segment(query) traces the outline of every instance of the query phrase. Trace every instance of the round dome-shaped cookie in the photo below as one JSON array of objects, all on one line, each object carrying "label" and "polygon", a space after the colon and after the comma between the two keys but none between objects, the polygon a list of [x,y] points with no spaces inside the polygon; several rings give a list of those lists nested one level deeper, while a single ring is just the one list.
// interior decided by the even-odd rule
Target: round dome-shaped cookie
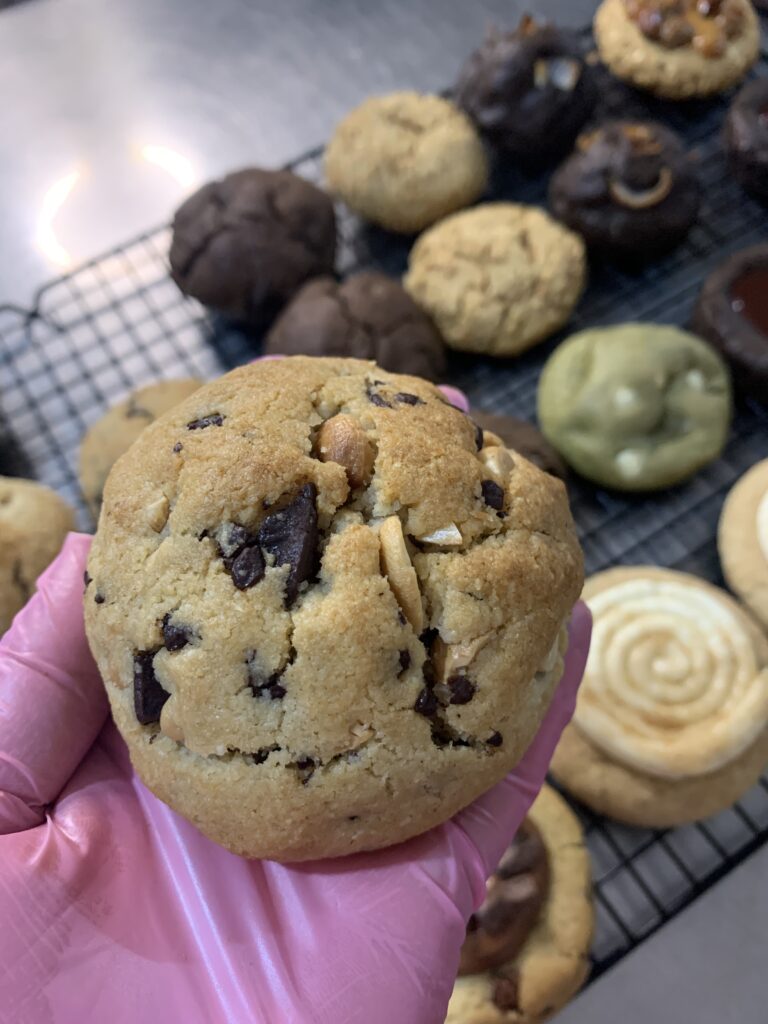
[{"label": "round dome-shaped cookie", "polygon": [[101,603],[85,597],[86,630],[119,726],[139,775],[154,792],[215,840],[242,855],[292,860],[338,855],[399,842],[448,818],[511,769],[532,740],[562,671],[566,621],[582,583],[581,555],[562,484],[497,445],[478,449],[477,428],[432,385],[358,360],[288,358],[245,366],[204,387],[147,428],[110,475],[88,567]]},{"label": "round dome-shaped cookie", "polygon": [[399,281],[377,272],[363,271],[350,276],[341,283],[330,277],[319,278],[305,285],[274,324],[265,341],[265,352],[271,354],[354,357],[373,360],[387,370],[440,381],[445,375],[445,346],[435,326],[403,288]]},{"label": "round dome-shaped cookie", "polygon": [[760,38],[758,18],[749,0],[651,0],[603,0],[596,13],[593,26],[600,57],[617,77],[659,96],[674,99],[709,96],[727,89],[739,82],[758,57]]},{"label": "round dome-shaped cookie", "polygon": [[538,394],[538,416],[544,434],[572,467],[584,476],[604,486],[629,491],[655,490],[683,481],[720,454],[727,438],[731,416],[731,390],[728,369],[711,347],[698,338],[675,327],[650,324],[626,324],[580,332],[563,342],[548,360],[541,375]]},{"label": "round dome-shaped cookie", "polygon": [[438,96],[405,91],[370,98],[351,111],[338,125],[325,151],[325,172],[330,189],[363,218],[390,230],[405,233],[417,232],[445,216],[472,203],[480,197],[486,188],[488,171],[484,148],[471,122],[454,104]]},{"label": "round dome-shaped cookie", "polygon": [[447,344],[456,349],[502,356],[517,355],[550,336],[568,320],[583,291],[586,278],[585,249],[581,239],[537,207],[500,202],[484,204],[449,217],[420,236],[410,254],[404,287],[435,322]]},{"label": "round dome-shaped cookie", "polygon": [[34,593],[36,580],[57,555],[67,535],[75,526],[73,512],[69,505],[49,488],[32,481],[16,478],[0,477],[0,635],[7,630],[16,614]]},{"label": "round dome-shaped cookie", "polygon": [[768,199],[768,95],[768,80],[762,77],[745,84],[732,101],[726,118],[724,132],[726,148],[734,171],[745,188],[756,196],[764,200]]},{"label": "round dome-shaped cookie", "polygon": [[757,463],[736,482],[725,502],[718,527],[718,547],[724,576],[729,586],[744,602],[768,630],[768,458]]},{"label": "round dome-shaped cookie", "polygon": [[247,168],[202,186],[175,211],[170,256],[171,275],[181,291],[210,307],[257,325],[269,321],[308,278],[333,272],[336,246],[335,212],[329,195],[290,171]]},{"label": "round dome-shaped cookie", "polygon": [[456,102],[493,142],[526,163],[551,158],[567,151],[594,108],[597,96],[592,70],[585,61],[583,48],[575,33],[561,29],[550,23],[539,24],[526,14],[516,30],[512,32],[490,31],[484,43],[469,57],[460,74],[456,89]]},{"label": "round dome-shaped cookie", "polygon": [[701,188],[692,163],[677,135],[662,125],[651,122],[612,121],[580,136],[575,151],[553,175],[549,189],[550,205],[555,217],[583,236],[588,246],[635,261],[647,260],[663,253],[681,242],[697,217],[701,196]]},{"label": "round dome-shaped cookie", "polygon": [[564,733],[551,765],[554,777],[575,796],[596,811],[633,825],[667,827],[707,817],[729,806],[757,781],[768,759],[768,641],[753,622],[727,593],[693,576],[653,567],[614,568],[589,578],[582,594],[593,615],[592,644],[573,722]]},{"label": "round dome-shaped cookie", "polygon": [[95,518],[99,515],[104,485],[112,467],[117,460],[131,445],[147,425],[191,394],[201,386],[202,380],[191,378],[187,379],[163,381],[149,385],[134,392],[126,399],[110,409],[88,429],[81,443],[79,459],[79,480],[85,498]]}]

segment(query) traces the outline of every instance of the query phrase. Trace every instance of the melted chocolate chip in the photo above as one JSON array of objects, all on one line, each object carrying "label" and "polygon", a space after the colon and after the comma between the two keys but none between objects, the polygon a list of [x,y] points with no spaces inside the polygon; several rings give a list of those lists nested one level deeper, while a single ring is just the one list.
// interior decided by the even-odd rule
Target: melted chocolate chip
[{"label": "melted chocolate chip", "polygon": [[161,710],[170,694],[162,688],[155,675],[153,662],[156,651],[137,651],[134,656],[133,667],[134,701],[135,712],[139,722],[144,725],[159,721]]},{"label": "melted chocolate chip", "polygon": [[394,400],[398,402],[414,406],[426,404],[423,399],[422,399],[417,396],[410,393],[401,392],[394,395]]},{"label": "melted chocolate chip", "polygon": [[205,429],[211,426],[222,426],[224,418],[222,414],[217,412],[205,416],[187,423],[187,429],[192,430]]},{"label": "melted chocolate chip", "polygon": [[281,683],[273,683],[268,689],[269,694],[271,699],[276,700],[282,699],[286,694],[287,690]]},{"label": "melted chocolate chip", "polygon": [[503,737],[498,731],[494,731],[491,735],[486,741],[489,746],[496,747],[500,747],[503,742]]},{"label": "melted chocolate chip", "polygon": [[283,509],[267,517],[260,527],[258,539],[265,551],[274,556],[276,566],[288,564],[290,568],[286,582],[285,597],[286,606],[290,607],[296,599],[301,583],[313,576],[316,570],[318,529],[316,504],[317,488],[312,482],[302,487],[295,499]]},{"label": "melted chocolate chip", "polygon": [[401,609],[398,608],[397,614],[399,623],[405,627],[407,621],[405,616]]},{"label": "melted chocolate chip", "polygon": [[263,556],[259,547],[254,545],[242,548],[231,561],[230,574],[235,587],[240,590],[246,590],[262,580],[265,574],[265,564]]},{"label": "melted chocolate chip", "polygon": [[268,695],[271,700],[279,700],[283,698],[287,691],[284,685],[280,682],[284,669],[278,671],[267,676],[262,673],[256,664],[255,659],[256,652],[253,652],[247,662],[248,676],[248,684],[256,697]]},{"label": "melted chocolate chip", "polygon": [[438,706],[438,701],[434,693],[429,688],[424,687],[419,694],[414,705],[414,710],[418,713],[426,717],[431,717],[437,712]]},{"label": "melted chocolate chip", "polygon": [[498,511],[503,510],[504,504],[504,491],[494,480],[482,480],[481,485],[482,497],[486,504]]},{"label": "melted chocolate chip", "polygon": [[261,748],[252,755],[255,764],[261,764],[265,762],[269,756],[272,751],[271,748]]},{"label": "melted chocolate chip", "polygon": [[306,786],[313,774],[315,769],[315,762],[313,758],[307,756],[299,759],[295,762],[302,784]]},{"label": "melted chocolate chip", "polygon": [[84,587],[87,588],[92,581],[92,577],[91,577],[86,569],[83,575]]},{"label": "melted chocolate chip", "polygon": [[96,593],[94,597],[94,602],[98,605],[103,604],[106,600],[104,596],[100,593]]},{"label": "melted chocolate chip", "polygon": [[439,630],[429,627],[420,634],[419,639],[422,644],[428,649],[439,634]]},{"label": "melted chocolate chip", "polygon": [[166,650],[173,652],[180,650],[190,642],[194,637],[194,633],[188,626],[172,622],[171,615],[170,612],[163,617],[161,628],[162,633]]},{"label": "melted chocolate chip", "polygon": [[173,446],[172,450],[174,453],[178,453],[182,451],[183,449],[183,444],[180,442],[176,442]]},{"label": "melted chocolate chip", "polygon": [[400,669],[398,675],[402,675],[410,667],[411,661],[410,651],[406,650],[401,650],[399,653],[399,661]]},{"label": "melted chocolate chip", "polygon": [[475,686],[466,675],[458,674],[450,677],[446,682],[451,692],[450,700],[450,704],[455,705],[462,705],[470,702],[475,692]]},{"label": "melted chocolate chip", "polygon": [[480,451],[483,447],[484,440],[483,435],[483,428],[472,420],[470,419],[475,431],[475,443],[477,451]]}]

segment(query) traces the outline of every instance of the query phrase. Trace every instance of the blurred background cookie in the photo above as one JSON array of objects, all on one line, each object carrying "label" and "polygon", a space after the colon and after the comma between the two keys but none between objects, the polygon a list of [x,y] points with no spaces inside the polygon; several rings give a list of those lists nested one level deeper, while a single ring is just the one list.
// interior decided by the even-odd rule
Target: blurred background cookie
[{"label": "blurred background cookie", "polygon": [[707,277],[701,289],[691,321],[692,329],[708,341],[731,362],[736,383],[744,390],[763,400],[768,402],[768,245],[762,244],[745,249],[730,256]]},{"label": "blurred background cookie", "polygon": [[527,421],[513,416],[490,413],[474,408],[470,411],[471,419],[485,431],[496,435],[506,447],[518,452],[535,465],[554,476],[564,480],[567,475],[567,467],[558,453],[535,426]]},{"label": "blurred background cookie", "polygon": [[138,390],[106,413],[88,429],[81,443],[79,459],[79,479],[83,494],[94,518],[98,518],[101,505],[103,488],[112,466],[122,454],[126,452],[146,427],[158,417],[176,405],[200,387],[203,381],[193,378],[188,379],[161,381]]},{"label": "blurred background cookie", "polygon": [[527,14],[512,33],[492,29],[483,44],[469,57],[460,74],[456,88],[456,102],[493,143],[526,163],[552,158],[567,151],[594,108],[597,96],[592,70],[585,62],[581,45],[575,33],[560,29],[551,23],[539,24]]},{"label": "blurred background cookie", "polygon": [[551,769],[556,780],[593,810],[629,824],[650,827],[668,827],[707,817],[729,806],[757,781],[768,759],[768,640],[727,593],[695,577],[668,570],[642,566],[611,569],[588,579],[583,592],[594,619],[592,644],[573,722],[568,726],[555,753]]},{"label": "blurred background cookie", "polygon": [[435,95],[404,91],[368,99],[353,110],[339,123],[325,151],[325,172],[330,189],[362,217],[389,230],[406,233],[417,232],[444,216],[470,204],[480,197],[486,188],[488,170],[484,148],[471,122],[452,102]]},{"label": "blurred background cookie", "polygon": [[675,99],[704,96],[723,91],[740,81],[757,58],[759,50],[759,26],[757,17],[749,0],[603,0],[594,19],[594,33],[601,58],[616,76],[660,96]]},{"label": "blurred background cookie", "polygon": [[550,207],[557,218],[582,235],[588,246],[632,260],[643,260],[657,256],[679,244],[697,217],[701,198],[701,188],[692,164],[679,139],[671,130],[652,122],[613,121],[580,136],[575,151],[551,178],[549,193]]},{"label": "blurred background cookie", "polygon": [[445,374],[445,346],[436,328],[428,316],[420,309],[398,281],[378,272],[364,271],[351,276],[341,283],[330,277],[319,278],[306,284],[278,318],[265,339],[265,352],[269,354],[328,356],[347,356],[374,360],[385,369],[435,380],[441,380]]},{"label": "blurred background cookie", "polygon": [[333,272],[336,243],[335,215],[331,199],[320,189],[289,171],[248,168],[202,186],[175,212],[170,257],[171,276],[184,293],[223,313],[260,325],[270,320],[308,278]]},{"label": "blurred background cookie", "polygon": [[538,417],[544,434],[571,466],[585,477],[605,486],[628,491],[652,490],[670,486],[686,478],[719,455],[727,438],[731,416],[731,391],[728,369],[715,351],[699,338],[671,326],[648,324],[628,324],[579,332],[561,344],[546,363],[539,382]]},{"label": "blurred background cookie", "polygon": [[724,576],[731,589],[737,594],[764,625],[768,629],[768,458],[753,466],[732,488],[724,505],[718,529],[718,547]]},{"label": "blurred background cookie", "polygon": [[725,122],[724,135],[726,148],[734,171],[745,188],[760,199],[768,199],[768,78],[758,78],[744,85],[731,103]]},{"label": "blurred background cookie", "polygon": [[484,902],[469,920],[458,976],[448,1008],[446,1024],[492,1024],[515,1021],[524,1024],[537,1024],[564,1006],[582,985],[589,972],[588,954],[594,926],[590,860],[579,821],[556,791],[545,784],[488,884]]},{"label": "blurred background cookie", "polygon": [[449,217],[421,235],[411,251],[404,286],[415,300],[433,319],[447,344],[457,349],[501,356],[515,355],[550,336],[568,320],[583,291],[586,279],[585,249],[581,238],[562,226],[537,207],[501,202],[485,204]]},{"label": "blurred background cookie", "polygon": [[33,481],[0,477],[0,635],[7,630],[16,614],[33,594],[37,578],[57,555],[69,531],[74,529],[74,515],[70,506],[52,490]]}]

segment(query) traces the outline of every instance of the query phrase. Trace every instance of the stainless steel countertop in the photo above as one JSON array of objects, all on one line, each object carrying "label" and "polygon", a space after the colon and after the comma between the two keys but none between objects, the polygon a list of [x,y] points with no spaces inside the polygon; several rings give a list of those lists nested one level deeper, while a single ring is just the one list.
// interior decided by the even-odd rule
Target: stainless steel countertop
[{"label": "stainless steel countertop", "polygon": [[[588,21],[595,0],[544,0],[528,5],[502,0],[393,0],[380,4],[355,0],[74,0],[30,0],[1,12],[0,131],[4,152],[0,167],[0,300],[25,305],[39,283],[165,219],[183,196],[206,178],[248,163],[278,164],[325,139],[338,118],[367,94],[399,88],[439,89],[451,82],[464,57],[489,24],[511,25],[525,8],[578,26]],[[768,1019],[768,971],[764,970],[768,929],[768,848],[764,848],[597,982],[557,1019],[564,1024],[646,1024],[650,1017],[657,1024],[764,1024]]]}]

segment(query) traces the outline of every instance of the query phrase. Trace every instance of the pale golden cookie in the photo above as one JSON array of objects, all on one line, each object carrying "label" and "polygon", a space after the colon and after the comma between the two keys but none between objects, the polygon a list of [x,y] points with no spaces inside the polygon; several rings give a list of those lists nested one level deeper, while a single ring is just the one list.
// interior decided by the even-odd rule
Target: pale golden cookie
[{"label": "pale golden cookie", "polygon": [[[539,1024],[563,1007],[577,992],[589,973],[589,950],[593,932],[594,916],[591,893],[591,869],[590,860],[579,821],[556,791],[545,785],[529,813],[529,819],[537,830],[546,850],[548,869],[548,882],[543,904],[520,949],[512,959],[478,974],[464,974],[457,979],[448,1009],[446,1024]],[[506,897],[510,912],[526,913],[526,906],[537,883],[536,873],[530,878],[520,869],[510,879],[511,887]],[[530,871],[532,858],[524,848],[519,867]]]},{"label": "pale golden cookie", "polygon": [[34,591],[37,578],[57,555],[69,531],[75,528],[73,510],[52,490],[40,484],[25,479],[0,477],[0,634],[7,630],[17,612],[22,608]]},{"label": "pale golden cookie", "polygon": [[757,781],[768,760],[768,641],[745,612],[725,592],[691,575],[648,567],[616,568],[589,578],[583,594],[594,616],[592,645],[574,719],[563,735],[552,762],[552,776],[593,810],[628,823],[650,827],[667,827],[703,818],[726,808]]},{"label": "pale golden cookie", "polygon": [[485,204],[449,217],[423,234],[412,249],[404,285],[418,304],[431,316],[447,344],[456,349],[502,356],[516,355],[550,336],[568,320],[584,289],[586,278],[585,248],[581,239],[536,207],[502,202]]},{"label": "pale golden cookie", "polygon": [[745,603],[763,624],[768,629],[768,459],[758,463],[742,476],[729,493],[723,508],[718,531],[718,546],[724,575],[729,586]]},{"label": "pale golden cookie", "polygon": [[726,90],[740,81],[758,57],[760,36],[758,19],[749,0],[720,0],[707,4],[712,12],[705,16],[695,0],[656,0],[603,0],[594,18],[594,33],[601,58],[616,76],[659,96],[675,99],[706,96]]},{"label": "pale golden cookie", "polygon": [[139,389],[106,413],[89,427],[81,442],[79,461],[79,477],[84,496],[93,515],[97,518],[100,510],[104,485],[111,468],[117,460],[133,443],[147,425],[191,394],[201,386],[202,380],[192,378],[188,379],[161,381]]},{"label": "pale golden cookie", "polygon": [[355,360],[295,357],[245,366],[204,387],[146,429],[110,474],[88,568],[93,580],[85,599],[87,634],[136,769],[153,791],[214,839],[239,854],[288,860],[333,856],[388,845],[424,831],[452,815],[514,767],[536,731],[562,671],[566,622],[582,584],[581,557],[563,485],[499,446],[477,448],[477,427],[431,384]]},{"label": "pale golden cookie", "polygon": [[407,233],[417,232],[441,218],[475,201],[486,189],[488,170],[484,148],[470,120],[451,102],[438,96],[413,92],[397,92],[368,99],[353,110],[339,123],[325,151],[325,171],[330,189],[363,217],[390,230]]}]

